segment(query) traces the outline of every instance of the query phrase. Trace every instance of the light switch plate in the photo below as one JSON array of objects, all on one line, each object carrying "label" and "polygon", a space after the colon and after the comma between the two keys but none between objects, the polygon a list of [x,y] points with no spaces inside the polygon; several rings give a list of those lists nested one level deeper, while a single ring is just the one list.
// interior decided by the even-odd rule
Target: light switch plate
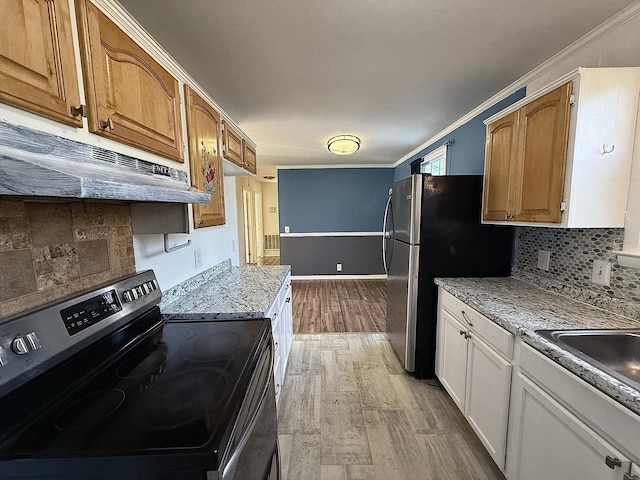
[{"label": "light switch plate", "polygon": [[550,251],[540,250],[538,252],[538,257],[537,268],[545,271],[549,271],[550,265]]},{"label": "light switch plate", "polygon": [[594,260],[593,262],[592,283],[608,286],[610,285],[611,273],[612,266],[611,262],[599,260]]}]

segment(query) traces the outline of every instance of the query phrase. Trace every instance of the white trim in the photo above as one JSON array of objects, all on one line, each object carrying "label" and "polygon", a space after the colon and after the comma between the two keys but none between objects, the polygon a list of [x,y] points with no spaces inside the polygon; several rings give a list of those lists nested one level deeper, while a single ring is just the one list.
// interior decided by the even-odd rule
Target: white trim
[{"label": "white trim", "polygon": [[613,251],[612,253],[617,255],[618,264],[621,266],[638,269],[640,269],[640,252],[618,251]]},{"label": "white trim", "polygon": [[[547,85],[534,92],[484,120],[483,123],[487,125],[494,122],[494,121],[511,113],[550,92],[556,88],[576,79],[585,68],[578,68],[571,71]],[[636,68],[634,67],[620,67],[623,68]]]},{"label": "white trim", "polygon": [[160,44],[144,29],[130,13],[114,0],[91,0],[96,6],[120,28],[132,38],[135,42],[164,67],[168,69],[177,79],[188,85],[199,95],[213,106],[220,114],[222,120],[224,120],[240,133],[245,140],[254,148],[258,147],[237,124],[189,74],[168,52],[164,50]]},{"label": "white trim", "polygon": [[301,169],[348,169],[371,168],[382,168],[389,169],[394,167],[389,164],[340,164],[336,165],[332,164],[326,164],[322,165],[275,165],[276,170]]},{"label": "white trim", "polygon": [[284,237],[357,237],[378,236],[382,236],[384,232],[308,232],[306,233],[281,233],[279,234],[281,238]]},{"label": "white trim", "polygon": [[315,275],[291,276],[291,280],[358,280],[362,279],[363,280],[386,279],[388,275],[382,274],[373,274],[369,275]]},{"label": "white trim", "polygon": [[431,145],[489,108],[548,72],[560,64],[603,37],[640,15],[640,1],[634,3],[610,18],[594,29],[511,84],[432,137],[405,155],[393,164],[394,168]]}]

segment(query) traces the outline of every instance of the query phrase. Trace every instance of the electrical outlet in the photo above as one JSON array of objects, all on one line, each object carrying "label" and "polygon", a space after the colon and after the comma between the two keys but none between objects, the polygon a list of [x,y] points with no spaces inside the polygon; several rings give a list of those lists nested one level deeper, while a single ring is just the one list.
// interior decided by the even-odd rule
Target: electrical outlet
[{"label": "electrical outlet", "polygon": [[545,271],[549,271],[550,265],[550,251],[540,250],[538,252],[538,257],[537,268]]},{"label": "electrical outlet", "polygon": [[194,250],[194,266],[197,268],[201,266],[202,266],[202,257],[201,250],[198,248]]},{"label": "electrical outlet", "polygon": [[598,260],[594,260],[593,263],[592,282],[598,284],[606,286],[610,286],[610,282],[612,265],[611,262],[604,261]]},{"label": "electrical outlet", "polygon": [[284,227],[284,233],[290,233],[290,228],[288,225]]},{"label": "electrical outlet", "polygon": [[341,272],[342,270],[342,263],[337,263],[336,266],[336,271]]}]

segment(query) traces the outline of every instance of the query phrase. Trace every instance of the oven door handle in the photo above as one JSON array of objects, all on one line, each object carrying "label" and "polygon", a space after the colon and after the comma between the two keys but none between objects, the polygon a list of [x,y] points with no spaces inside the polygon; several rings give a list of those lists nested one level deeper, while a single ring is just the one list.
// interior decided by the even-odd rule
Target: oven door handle
[{"label": "oven door handle", "polygon": [[271,337],[269,369],[269,376],[262,393],[259,403],[247,428],[243,434],[234,451],[230,458],[222,470],[222,480],[226,480],[228,474],[232,473],[235,469],[236,464],[254,429],[258,420],[259,414],[266,400],[270,386],[274,380],[274,376],[273,367],[275,358],[273,337]]}]

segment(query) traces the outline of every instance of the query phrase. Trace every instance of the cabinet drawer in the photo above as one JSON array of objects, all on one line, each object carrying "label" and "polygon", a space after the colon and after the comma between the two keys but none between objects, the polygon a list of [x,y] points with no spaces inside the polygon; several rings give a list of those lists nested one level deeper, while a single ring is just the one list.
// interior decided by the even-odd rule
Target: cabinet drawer
[{"label": "cabinet drawer", "polygon": [[473,309],[444,290],[440,289],[441,297],[441,305],[445,309],[466,327],[478,335],[493,348],[508,359],[512,359],[513,353],[514,336],[509,332]]}]

